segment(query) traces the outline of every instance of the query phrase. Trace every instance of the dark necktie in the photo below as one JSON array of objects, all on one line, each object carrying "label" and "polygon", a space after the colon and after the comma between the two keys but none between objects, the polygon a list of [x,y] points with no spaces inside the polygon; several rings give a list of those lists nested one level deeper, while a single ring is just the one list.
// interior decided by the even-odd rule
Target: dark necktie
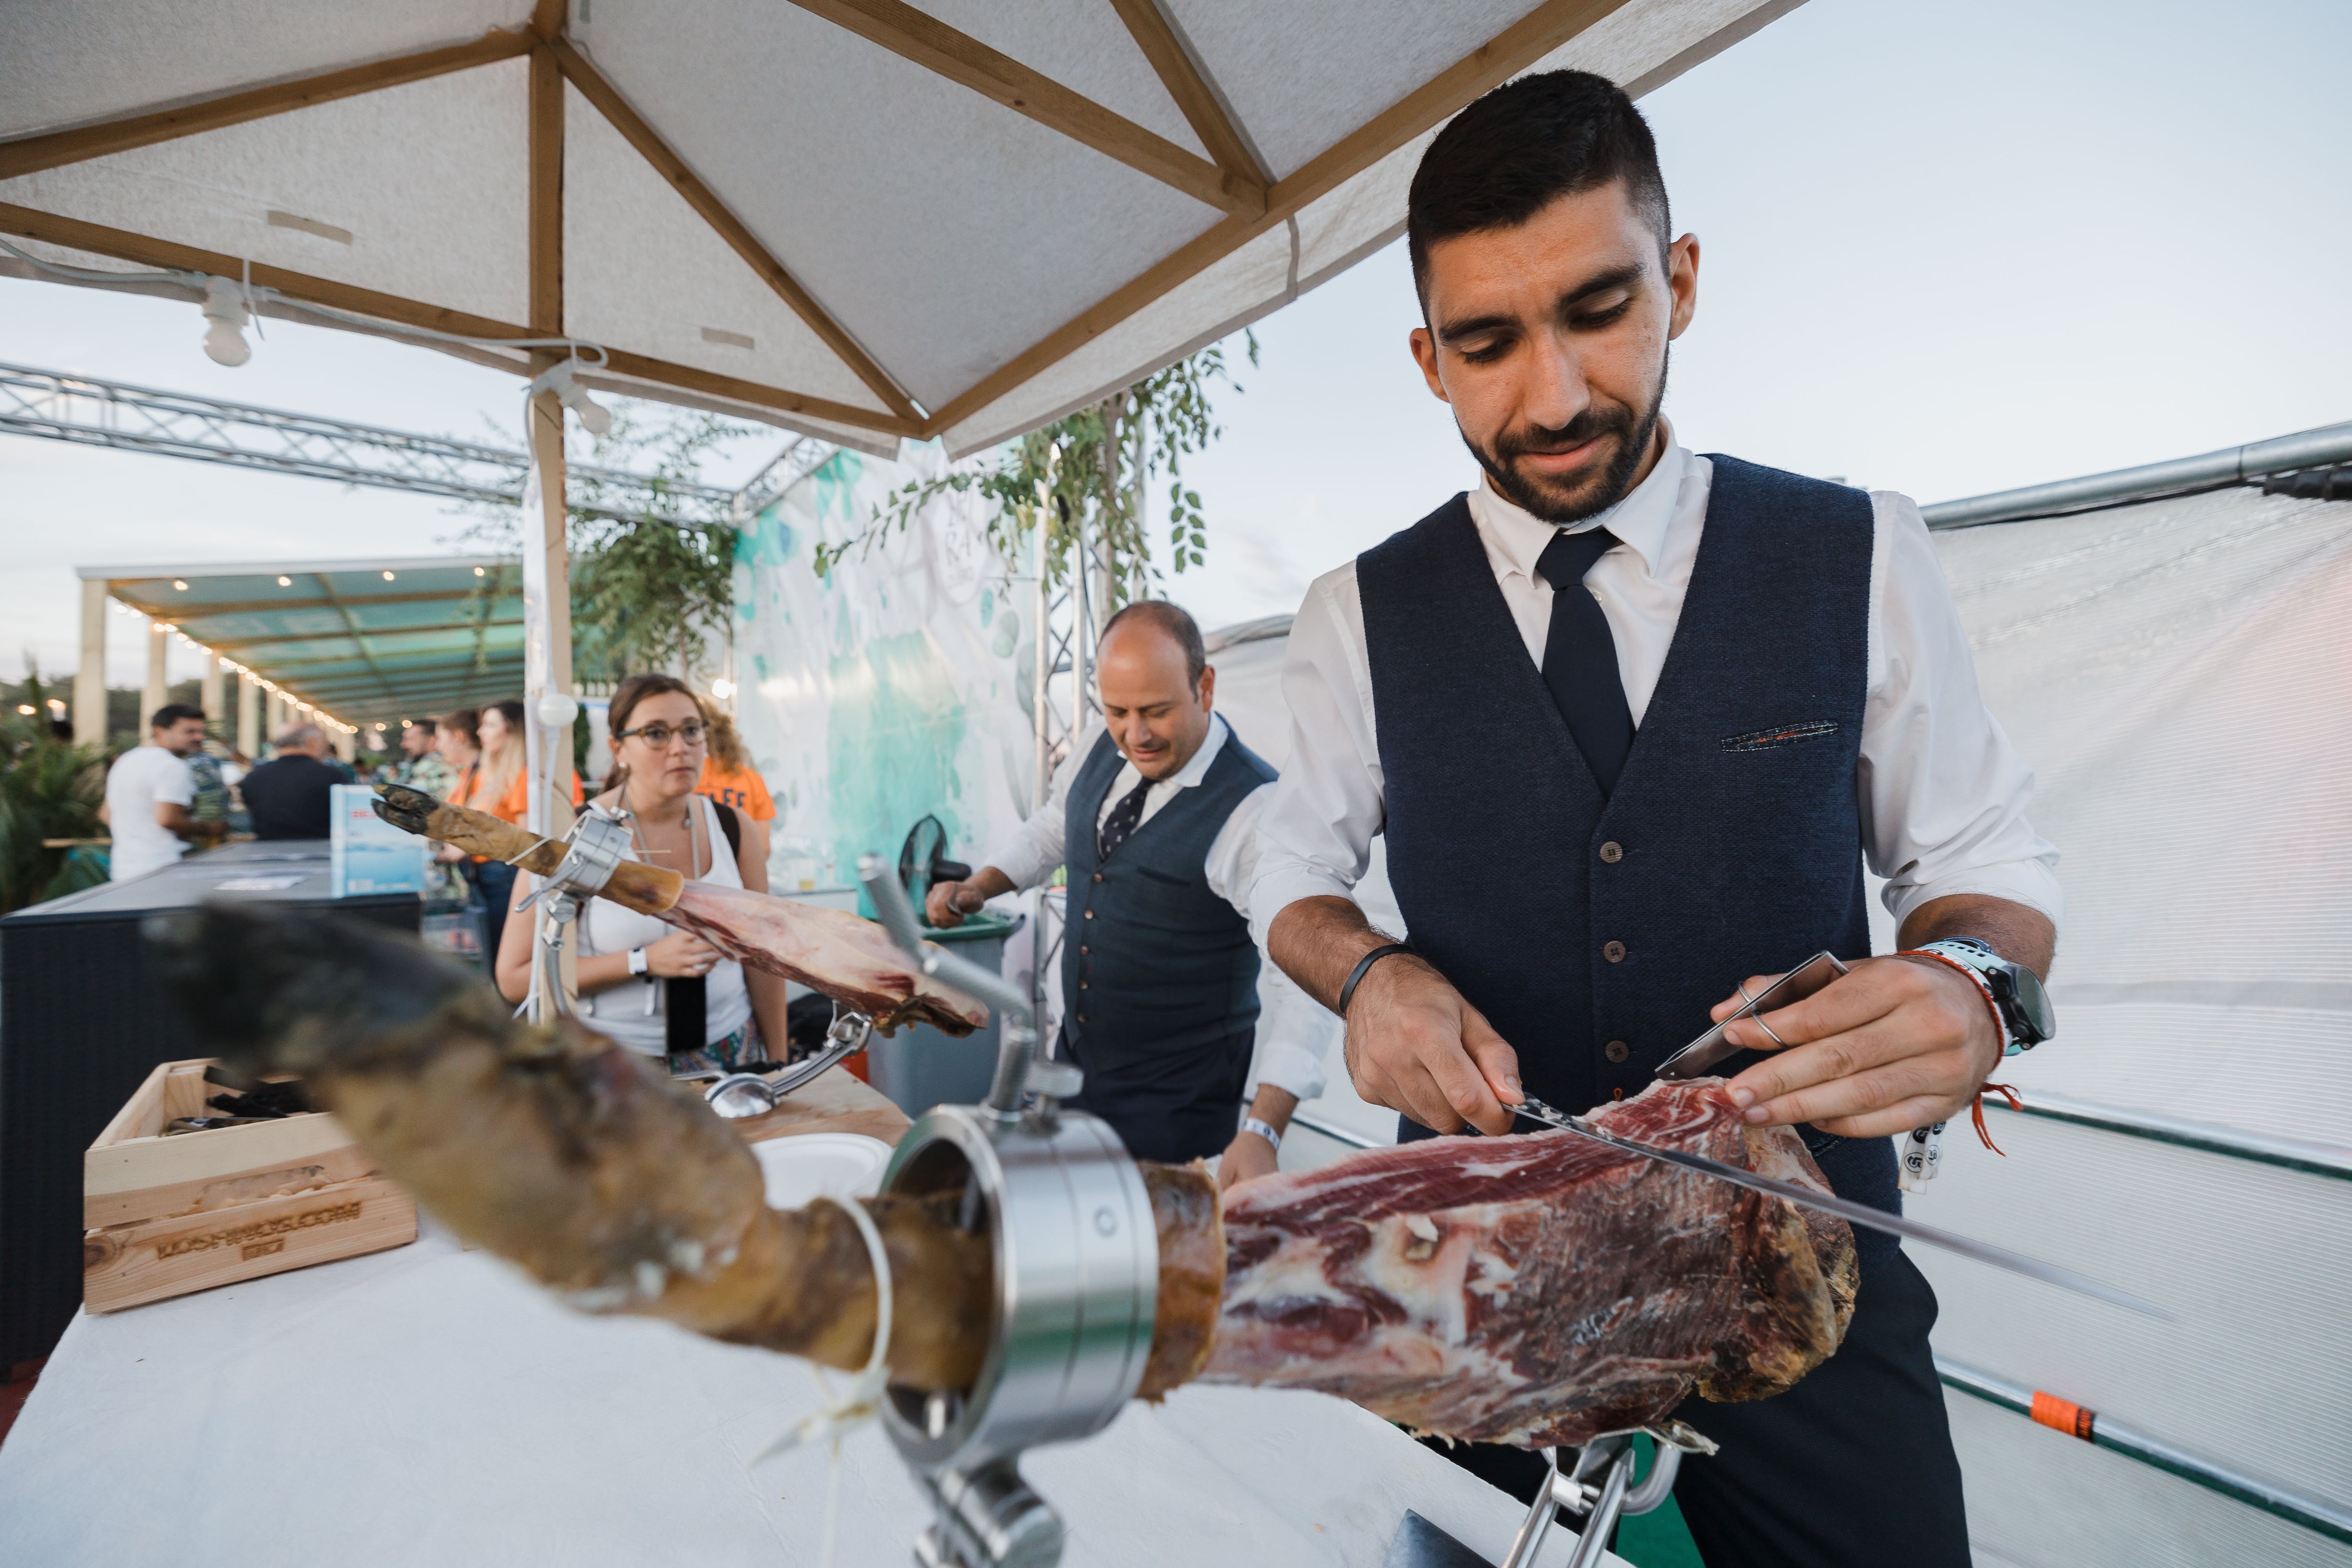
[{"label": "dark necktie", "polygon": [[1606,616],[1581,580],[1601,554],[1619,542],[1608,530],[1596,528],[1579,533],[1559,532],[1541,552],[1536,568],[1554,591],[1541,674],[1605,798],[1612,794],[1630,752],[1635,731],[1618,668],[1615,647]]},{"label": "dark necktie", "polygon": [[1107,861],[1131,835],[1139,825],[1152,781],[1145,779],[1117,803],[1098,830],[1098,859]]}]

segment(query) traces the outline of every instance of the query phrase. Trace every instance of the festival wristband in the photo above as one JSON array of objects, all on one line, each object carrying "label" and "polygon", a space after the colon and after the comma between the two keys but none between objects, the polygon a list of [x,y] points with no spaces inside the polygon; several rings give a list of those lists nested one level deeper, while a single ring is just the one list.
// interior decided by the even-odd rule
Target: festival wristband
[{"label": "festival wristband", "polygon": [[1361,981],[1375,963],[1385,956],[1412,951],[1406,943],[1391,942],[1371,949],[1357,963],[1339,992],[1336,1011],[1344,1022],[1353,995]]},{"label": "festival wristband", "polygon": [[1240,1125],[1240,1131],[1257,1134],[1278,1152],[1283,1134],[1269,1123],[1255,1116],[1244,1116]]}]

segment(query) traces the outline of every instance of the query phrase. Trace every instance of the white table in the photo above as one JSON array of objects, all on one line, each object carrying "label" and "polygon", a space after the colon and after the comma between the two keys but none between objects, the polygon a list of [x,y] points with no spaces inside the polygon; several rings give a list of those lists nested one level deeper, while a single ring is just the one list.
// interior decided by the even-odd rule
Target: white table
[{"label": "white table", "polygon": [[[0,1563],[58,1568],[449,1565],[814,1565],[828,1467],[822,1450],[747,1462],[816,1405],[809,1369],[793,1359],[717,1343],[657,1322],[573,1315],[489,1254],[468,1253],[430,1221],[415,1245],[71,1323],[0,1453]],[[1190,1387],[1156,1408],[1135,1405],[1097,1438],[1030,1454],[1024,1470],[1067,1521],[1072,1566],[1381,1564],[1407,1507],[1497,1561],[1521,1512],[1517,1505],[1352,1405],[1310,1394]],[[885,1436],[869,1427],[844,1444],[839,1563],[899,1568],[929,1514]],[[1556,1530],[1543,1561],[1558,1564],[1571,1542]]]}]

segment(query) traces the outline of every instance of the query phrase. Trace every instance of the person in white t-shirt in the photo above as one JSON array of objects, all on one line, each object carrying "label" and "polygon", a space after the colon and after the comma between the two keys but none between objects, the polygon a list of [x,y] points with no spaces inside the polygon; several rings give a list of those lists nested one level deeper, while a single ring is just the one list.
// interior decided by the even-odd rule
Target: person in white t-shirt
[{"label": "person in white t-shirt", "polygon": [[199,708],[170,703],[157,710],[151,721],[151,743],[123,753],[109,771],[103,816],[111,832],[110,865],[112,880],[129,880],[177,861],[190,843],[209,845],[225,830],[225,823],[196,821],[190,812],[195,795],[194,780],[186,759],[201,748],[206,718]]}]

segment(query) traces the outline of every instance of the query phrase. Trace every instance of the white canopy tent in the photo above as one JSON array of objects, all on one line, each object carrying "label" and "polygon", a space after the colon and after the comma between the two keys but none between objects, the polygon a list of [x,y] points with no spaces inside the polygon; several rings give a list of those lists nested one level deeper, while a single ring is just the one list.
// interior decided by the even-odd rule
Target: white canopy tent
[{"label": "white canopy tent", "polygon": [[[31,2],[0,9],[0,233],[40,259],[107,272],[168,270],[251,281],[268,312],[320,319],[296,302],[347,312],[336,324],[397,336],[422,329],[480,341],[433,345],[528,374],[527,340],[577,340],[604,352],[588,384],[732,412],[889,454],[898,437],[942,437],[956,454],[990,445],[1118,388],[1297,296],[1401,232],[1405,186],[1426,137],[1470,98],[1527,69],[1581,66],[1646,91],[1793,7],[1794,0],[1025,0],[1021,4],[825,0],[765,6],[737,0],[420,0],[395,7],[301,0]],[[149,278],[146,288],[200,299],[201,282]],[[43,277],[26,261],[0,252],[0,270]]]}]

